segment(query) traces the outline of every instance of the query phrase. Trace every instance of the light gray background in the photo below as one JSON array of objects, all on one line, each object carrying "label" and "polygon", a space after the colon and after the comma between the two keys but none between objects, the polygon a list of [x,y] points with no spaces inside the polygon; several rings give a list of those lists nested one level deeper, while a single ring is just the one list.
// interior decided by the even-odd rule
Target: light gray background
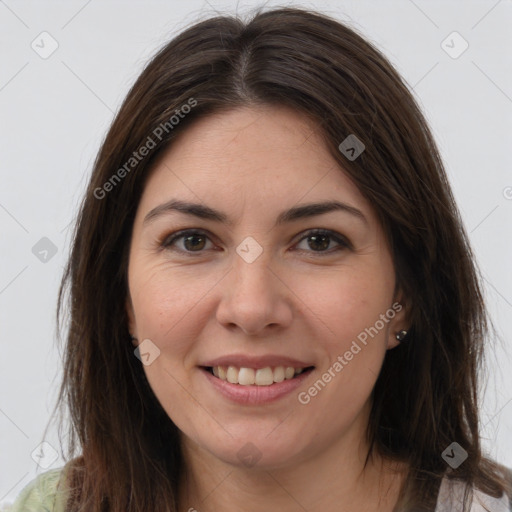
[{"label": "light gray background", "polygon": [[[246,13],[261,2],[173,1],[0,1],[0,334],[1,351],[0,366],[0,502],[10,502],[35,475],[64,464],[60,458],[51,463],[52,448],[46,447],[39,467],[30,456],[42,441],[60,379],[60,363],[55,341],[55,309],[57,289],[69,246],[69,229],[100,143],[126,93],[153,52],[190,23],[219,11]],[[489,343],[488,382],[482,416],[484,447],[491,456],[512,467],[512,274],[512,240],[509,227],[512,219],[512,183],[510,141],[512,118],[511,0],[459,1],[323,1],[285,4],[317,9],[353,25],[380,47],[412,87],[431,124],[445,161],[453,189],[485,280],[487,303],[502,341]],[[455,30],[470,44],[458,58],[452,58],[440,44]],[[42,237],[48,237],[59,250],[44,263],[31,250]],[[58,42],[58,49],[45,60],[31,48],[32,41],[41,50],[50,48],[50,38],[39,35],[45,30]],[[50,428],[46,441],[59,450],[55,427]],[[456,37],[448,40],[452,54],[462,47]]]}]

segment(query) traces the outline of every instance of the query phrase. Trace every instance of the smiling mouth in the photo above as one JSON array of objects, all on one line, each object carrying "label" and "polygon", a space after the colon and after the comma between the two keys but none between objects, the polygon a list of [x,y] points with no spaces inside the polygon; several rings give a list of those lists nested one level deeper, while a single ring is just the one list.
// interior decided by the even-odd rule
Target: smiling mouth
[{"label": "smiling mouth", "polygon": [[275,367],[268,367],[256,369],[243,367],[227,366],[223,366],[207,367],[203,366],[201,368],[220,380],[243,386],[271,386],[287,380],[291,380],[298,377],[299,375],[311,372],[314,368],[314,366],[299,368],[279,366]]}]

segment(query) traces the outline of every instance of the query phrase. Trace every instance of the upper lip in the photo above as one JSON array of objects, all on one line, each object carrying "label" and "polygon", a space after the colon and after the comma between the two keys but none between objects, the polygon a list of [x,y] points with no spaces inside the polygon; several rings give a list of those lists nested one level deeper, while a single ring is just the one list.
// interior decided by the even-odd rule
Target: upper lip
[{"label": "upper lip", "polygon": [[310,363],[285,356],[275,355],[250,356],[243,354],[233,354],[215,358],[204,362],[200,366],[208,367],[225,366],[243,367],[257,369],[261,368],[282,366],[286,367],[303,368],[314,366]]}]

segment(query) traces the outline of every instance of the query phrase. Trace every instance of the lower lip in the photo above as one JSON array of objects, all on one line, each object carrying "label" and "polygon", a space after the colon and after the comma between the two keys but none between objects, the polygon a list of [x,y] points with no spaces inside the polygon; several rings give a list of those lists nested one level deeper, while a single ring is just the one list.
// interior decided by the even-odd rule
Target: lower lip
[{"label": "lower lip", "polygon": [[295,377],[284,381],[267,386],[247,385],[233,384],[216,377],[204,368],[200,368],[201,372],[205,375],[213,387],[223,395],[232,401],[240,404],[253,405],[264,404],[274,402],[296,390],[302,383],[312,372],[314,368],[303,372]]}]

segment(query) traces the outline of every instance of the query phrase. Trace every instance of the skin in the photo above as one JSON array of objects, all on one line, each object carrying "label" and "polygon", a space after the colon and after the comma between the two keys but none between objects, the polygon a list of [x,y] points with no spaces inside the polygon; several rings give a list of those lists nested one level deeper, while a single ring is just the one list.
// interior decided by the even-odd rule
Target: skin
[{"label": "skin", "polygon": [[[376,454],[363,469],[368,446],[365,437],[371,404],[370,397],[386,353],[398,345],[395,334],[408,327],[404,297],[394,294],[395,272],[387,241],[372,208],[328,152],[310,121],[288,108],[260,107],[240,109],[204,118],[189,127],[157,163],[146,184],[134,222],[128,271],[130,297],[126,300],[131,332],[138,341],[148,339],[160,349],[160,355],[143,369],[158,400],[180,430],[185,461],[184,478],[180,488],[180,510],[217,511],[304,511],[393,510],[405,466],[393,466]],[[288,355],[315,365],[315,369],[297,391],[305,391],[347,351],[360,333],[372,325],[398,301],[404,306],[307,405],[299,403],[296,391],[266,406],[234,404],[214,390],[197,365],[209,359],[234,353]],[[340,200],[360,210],[368,222],[340,210],[273,226],[280,212],[297,205],[328,200]],[[169,211],[144,224],[146,214],[172,198],[200,203],[226,213],[232,225]],[[324,228],[350,240],[349,248],[328,237],[325,250],[306,237],[308,229]],[[236,253],[237,246],[250,235],[264,251],[250,264]],[[173,232],[195,228],[205,232],[207,238],[198,237],[188,246],[183,237],[170,246],[161,247]],[[236,454],[250,440],[261,458],[248,468]]]}]

